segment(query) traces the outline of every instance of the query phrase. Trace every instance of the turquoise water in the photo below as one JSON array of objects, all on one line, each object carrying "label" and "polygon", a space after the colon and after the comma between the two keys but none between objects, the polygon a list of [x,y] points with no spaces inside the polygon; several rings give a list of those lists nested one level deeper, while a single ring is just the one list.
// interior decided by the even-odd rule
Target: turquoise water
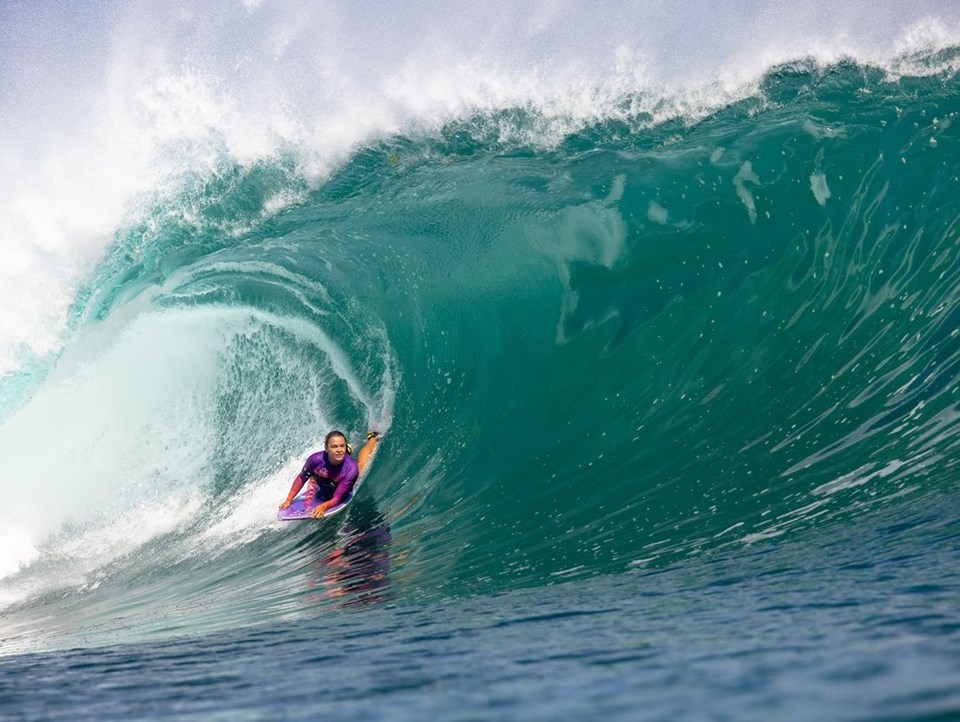
[{"label": "turquoise water", "polygon": [[[337,613],[333,630],[328,617],[305,614],[286,630],[263,624],[204,636],[181,636],[148,643],[101,646],[0,658],[5,714],[25,719],[92,719],[167,716],[185,719],[310,719],[328,714],[356,719],[421,719],[426,713],[449,719],[573,719],[587,716],[620,719],[952,719],[957,707],[957,655],[956,574],[957,524],[955,515],[934,503],[923,503],[907,514],[878,513],[854,531],[843,527],[826,540],[816,538],[702,558],[661,570],[602,576],[593,580],[427,603],[375,604]],[[322,550],[303,547],[304,558],[321,559]]]},{"label": "turquoise water", "polygon": [[[344,96],[320,73],[331,116],[287,85],[274,104],[301,126],[243,124],[275,77],[233,66],[210,81],[207,55],[187,53],[178,73],[138,76],[128,95],[114,73],[108,116],[91,115],[125,162],[105,153],[105,181],[89,196],[84,143],[12,185],[17,155],[6,146],[8,272],[1,323],[0,450],[3,456],[0,571],[1,711],[13,717],[210,717],[495,718],[946,719],[958,713],[957,444],[960,325],[958,50],[946,12],[940,25],[918,24],[922,41],[877,61],[868,52],[830,59],[792,50],[737,87],[659,69],[665,87],[581,77],[545,98],[532,93],[501,27],[503,78],[464,59],[442,111],[421,76],[401,112],[368,97],[356,76]],[[326,524],[280,524],[274,515],[305,455],[335,426],[358,444],[367,428],[381,428],[385,438],[350,512]],[[215,58],[264,58],[278,10],[252,4],[235,18],[185,17],[197,35],[165,41],[171,15],[153,17],[168,51],[220,32]],[[113,17],[114,42],[133,46],[141,7]],[[42,181],[66,172],[75,194],[52,201]],[[8,81],[5,95],[41,107],[45,96]],[[287,55],[327,25],[309,17]],[[7,120],[23,141],[47,131]],[[116,98],[137,98],[132,121]],[[592,45],[570,51],[590,66]]]}]

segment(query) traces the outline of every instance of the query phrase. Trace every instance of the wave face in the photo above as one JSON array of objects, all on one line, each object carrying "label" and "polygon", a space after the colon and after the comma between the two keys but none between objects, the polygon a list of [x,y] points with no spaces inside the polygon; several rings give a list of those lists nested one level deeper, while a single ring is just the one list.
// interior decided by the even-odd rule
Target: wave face
[{"label": "wave face", "polygon": [[[492,18],[486,45],[458,47],[439,20],[424,17],[436,55],[409,56],[389,82],[337,71],[392,30],[380,26],[354,48],[329,35],[315,56],[304,48],[327,24],[349,34],[354,19],[333,15],[290,23],[289,7],[250,4],[220,24],[196,11],[154,24],[161,50],[183,22],[194,28],[182,66],[143,41],[144,11],[102,10],[113,41],[103,98],[109,107],[64,140],[79,144],[14,185],[10,174],[27,161],[8,152],[4,194],[17,200],[3,222],[10,259],[2,324],[0,592],[8,650],[167,636],[295,617],[308,599],[317,609],[496,592],[667,565],[856,528],[880,509],[909,510],[956,494],[960,304],[957,46],[948,20],[880,15],[886,25],[866,23],[855,47],[834,42],[857,15],[807,30],[805,53],[768,29],[758,61],[745,65],[748,44],[713,39],[721,71],[696,54],[686,66],[664,49],[642,63],[636,47],[589,44],[623,18],[590,21],[580,46],[564,35],[582,21],[576,12],[532,19],[526,46],[499,43]],[[387,432],[345,524],[282,526],[273,516],[304,456],[335,426],[357,443],[370,425]],[[9,82],[3,93],[40,109],[49,101]],[[53,131],[6,118],[6,128],[22,140]],[[201,50],[205,31],[217,34],[217,65]],[[396,60],[387,41],[370,73]],[[575,75],[563,83],[544,69],[550,62]],[[258,76],[254,57],[282,59]],[[675,20],[657,14],[649,23],[663,33]],[[750,18],[768,28],[778,16],[768,10]],[[50,18],[36,36],[61,32]],[[892,43],[885,27],[909,28]],[[832,50],[810,54],[811,37]],[[106,152],[101,167],[84,149]]]}]

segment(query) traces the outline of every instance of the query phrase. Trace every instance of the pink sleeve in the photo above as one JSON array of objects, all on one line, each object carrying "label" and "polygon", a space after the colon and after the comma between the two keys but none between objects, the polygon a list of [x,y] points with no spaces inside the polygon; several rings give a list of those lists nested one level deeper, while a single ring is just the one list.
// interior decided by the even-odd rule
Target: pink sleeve
[{"label": "pink sleeve", "polygon": [[303,479],[302,474],[298,474],[298,475],[294,480],[287,498],[292,500],[301,489],[304,483]]}]

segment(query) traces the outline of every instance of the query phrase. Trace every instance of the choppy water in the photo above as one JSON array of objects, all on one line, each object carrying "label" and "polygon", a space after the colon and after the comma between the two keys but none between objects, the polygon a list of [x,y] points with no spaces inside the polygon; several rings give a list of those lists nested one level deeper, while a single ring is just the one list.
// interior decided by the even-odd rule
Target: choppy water
[{"label": "choppy water", "polygon": [[[852,5],[830,16],[769,3],[729,18],[722,8],[703,8],[702,23],[677,31],[678,10],[629,7],[586,21],[581,6],[472,12],[487,41],[454,35],[458,15],[415,10],[432,50],[408,50],[387,24],[359,34],[357,9],[312,13],[277,2],[213,10],[102,6],[80,15],[5,5],[4,100],[3,316],[0,320],[0,625],[3,713],[24,718],[161,716],[420,718],[551,718],[597,714],[627,718],[917,718],[958,713],[957,442],[960,329],[958,19],[949,8]],[[332,426],[358,441],[370,425],[387,434],[350,514],[327,524],[279,524],[273,516],[302,460]],[[30,49],[91,23],[104,32],[76,42],[78,89],[56,80],[68,50],[29,63]],[[74,114],[30,114],[61,99]],[[709,37],[715,58],[691,52]]]}]

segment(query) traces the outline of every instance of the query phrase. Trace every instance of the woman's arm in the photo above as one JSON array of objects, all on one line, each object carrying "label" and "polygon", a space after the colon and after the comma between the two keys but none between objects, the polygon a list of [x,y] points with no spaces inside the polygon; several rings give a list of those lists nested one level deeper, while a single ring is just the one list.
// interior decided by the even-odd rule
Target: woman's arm
[{"label": "woman's arm", "polygon": [[294,480],[287,498],[279,507],[281,510],[289,507],[294,499],[301,489],[304,483],[304,479],[301,471]]}]

